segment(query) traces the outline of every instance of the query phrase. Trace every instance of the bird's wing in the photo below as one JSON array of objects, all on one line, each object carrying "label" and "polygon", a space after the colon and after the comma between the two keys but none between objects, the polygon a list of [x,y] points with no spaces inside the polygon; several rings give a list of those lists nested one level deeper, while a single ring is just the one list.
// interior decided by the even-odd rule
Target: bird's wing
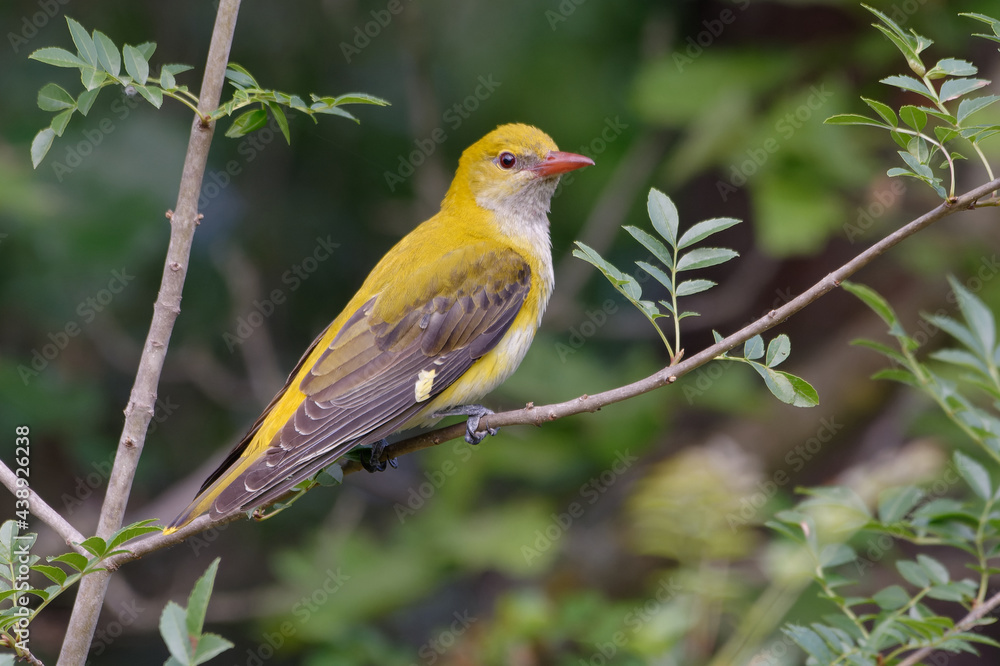
[{"label": "bird's wing", "polygon": [[[235,479],[230,479],[212,504],[213,517],[269,503],[358,445],[375,442],[397,430],[426,406],[427,401],[446,389],[501,340],[524,303],[531,284],[531,270],[525,259],[512,250],[493,251],[483,245],[471,245],[448,253],[430,267],[401,277],[408,299],[383,290],[353,312],[298,385],[305,398],[255,460]],[[215,476],[208,480],[203,491],[225,474],[225,470],[243,454],[277,402],[273,403]],[[315,351],[309,350],[300,365]]]}]

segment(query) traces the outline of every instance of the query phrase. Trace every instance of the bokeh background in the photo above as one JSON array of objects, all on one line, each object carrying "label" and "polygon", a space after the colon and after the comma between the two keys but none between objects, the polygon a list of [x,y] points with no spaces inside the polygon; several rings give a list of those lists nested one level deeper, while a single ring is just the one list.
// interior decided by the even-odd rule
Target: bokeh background
[{"label": "bokeh background", "polygon": [[[906,66],[860,5],[850,2],[667,2],[568,0],[445,3],[328,1],[307,3],[247,2],[241,10],[232,56],[265,86],[300,94],[363,91],[388,99],[392,107],[353,107],[361,122],[291,115],[291,146],[272,128],[236,141],[215,135],[186,289],[127,518],[172,517],[258,414],[313,337],[334,317],[385,249],[436,209],[463,148],[500,123],[519,121],[543,127],[564,150],[587,153],[598,165],[567,177],[551,207],[557,290],[537,340],[518,373],[485,402],[496,409],[560,401],[636,381],[669,361],[654,331],[591,267],[570,256],[573,240],[583,240],[623,267],[647,256],[619,226],[648,226],[645,195],[655,186],[675,199],[684,225],[719,215],[746,220],[714,240],[741,251],[741,259],[703,273],[721,286],[687,301],[702,317],[684,320],[684,347],[695,351],[786,301],[885,233],[938,203],[929,187],[884,176],[897,160],[895,144],[876,129],[825,126],[830,114],[867,111],[858,95],[907,103],[879,80]],[[830,294],[775,330],[792,336],[792,356],[784,367],[815,384],[822,402],[808,411],[779,404],[747,367],[715,364],[653,394],[539,428],[509,428],[475,449],[456,441],[401,459],[398,471],[350,477],[341,488],[319,488],[272,522],[235,524],[125,567],[112,586],[93,652],[94,664],[159,664],[168,656],[155,627],[168,598],[184,602],[192,584],[216,556],[222,558],[208,625],[237,644],[218,664],[646,664],[801,663],[803,657],[776,629],[785,620],[807,621],[829,610],[762,522],[790,503],[799,484],[847,483],[869,500],[888,484],[933,479],[960,438],[919,395],[868,377],[884,360],[848,342],[884,333],[881,322],[844,292]],[[160,111],[109,88],[85,119],[77,115],[37,171],[31,168],[28,145],[50,117],[35,106],[36,91],[49,80],[78,91],[74,75],[26,59],[36,47],[71,46],[65,14],[121,43],[157,42],[152,62],[194,64],[180,79],[197,92],[214,16],[211,2],[97,3],[15,0],[0,5],[0,260],[0,433],[26,423],[33,433],[32,485],[85,533],[92,533],[158,284],[190,121],[189,111],[168,100]],[[855,277],[885,293],[915,331],[919,311],[955,313],[944,276],[951,273],[989,303],[1000,304],[997,213],[958,215],[906,242]],[[988,79],[998,76],[998,52],[959,11],[996,12],[992,1],[899,0],[872,4],[936,42],[928,56],[971,59]],[[68,617],[70,598],[58,601],[32,628],[35,653],[53,661]],[[873,588],[893,582],[896,544],[863,544]],[[959,172],[961,192],[986,180],[981,167],[967,161]],[[39,523],[39,554],[59,552],[59,541]],[[924,351],[945,345],[945,335],[927,329]]]}]

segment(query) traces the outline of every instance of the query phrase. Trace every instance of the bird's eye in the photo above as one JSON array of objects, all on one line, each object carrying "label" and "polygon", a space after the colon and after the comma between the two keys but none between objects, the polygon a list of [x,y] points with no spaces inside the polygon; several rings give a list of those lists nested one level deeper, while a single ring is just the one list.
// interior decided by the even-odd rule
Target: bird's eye
[{"label": "bird's eye", "polygon": [[502,169],[508,170],[513,169],[517,162],[515,155],[509,152],[503,152],[498,155],[496,162]]}]

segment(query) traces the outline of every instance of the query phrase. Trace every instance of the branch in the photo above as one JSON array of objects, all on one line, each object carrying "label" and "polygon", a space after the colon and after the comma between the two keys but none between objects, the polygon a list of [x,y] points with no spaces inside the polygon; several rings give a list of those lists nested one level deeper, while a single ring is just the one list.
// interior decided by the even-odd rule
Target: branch
[{"label": "branch", "polygon": [[[537,407],[531,404],[522,409],[484,416],[481,422],[481,432],[489,426],[537,425],[584,412],[595,412],[605,406],[626,400],[671,383],[747,340],[781,323],[836,287],[845,279],[909,236],[954,213],[975,208],[978,199],[1000,189],[1000,177],[930,211],[878,242],[789,302],[714,345],[681,362],[634,383],[594,395],[583,395],[570,401]],[[167,546],[174,545],[197,533],[241,518],[241,513],[213,521],[205,514],[172,535],[152,534],[127,545],[131,551],[105,560],[110,569]],[[385,449],[383,460],[422,450],[465,435],[466,423],[459,423],[395,442]],[[362,470],[361,465],[352,461],[342,462],[344,475]]]},{"label": "branch", "polygon": [[48,525],[70,546],[79,553],[89,557],[90,553],[78,544],[87,538],[79,532],[54,509],[48,504],[31,488],[17,488],[17,475],[5,464],[0,460],[0,480],[14,496],[20,490],[28,490],[29,511]]},{"label": "branch", "polygon": [[[175,209],[171,217],[171,233],[158,297],[129,402],[125,409],[125,420],[96,535],[106,538],[120,527],[150,420],[153,416],[158,384],[174,323],[178,314],[195,229],[198,223],[197,204],[215,124],[203,122],[197,117],[193,122]],[[59,666],[82,666],[86,661],[107,588],[110,571],[93,573],[82,579],[58,662]],[[240,0],[221,0],[209,50],[200,97],[199,112],[203,118],[219,106]]]},{"label": "branch", "polygon": [[[983,603],[975,608],[942,637],[944,640],[959,633],[967,631],[975,626],[979,620],[980,620],[996,607],[1000,606],[1000,593],[996,593]],[[916,666],[920,660],[938,649],[934,647],[924,647],[912,653],[904,660],[899,662],[898,666]]]}]

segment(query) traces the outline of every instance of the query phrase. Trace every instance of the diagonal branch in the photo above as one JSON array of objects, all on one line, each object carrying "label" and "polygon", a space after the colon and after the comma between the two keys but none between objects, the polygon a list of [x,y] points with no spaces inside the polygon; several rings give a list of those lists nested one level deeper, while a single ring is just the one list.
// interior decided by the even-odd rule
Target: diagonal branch
[{"label": "diagonal branch", "polygon": [[[686,359],[631,384],[593,395],[583,395],[570,401],[537,407],[531,404],[522,409],[484,416],[480,428],[516,425],[537,425],[584,412],[595,412],[603,407],[635,397],[671,383],[740,344],[786,320],[838,286],[844,280],[908,237],[938,221],[957,212],[976,208],[979,199],[1000,190],[999,177],[922,215],[870,247],[792,300],[717,343]],[[112,568],[164,547],[178,543],[199,532],[238,519],[242,513],[214,521],[203,515],[182,529],[168,536],[156,533],[131,543],[131,551],[108,559],[107,564]],[[386,447],[383,458],[397,457],[427,448],[465,435],[466,423],[459,423],[402,440]],[[344,474],[360,471],[361,466],[356,462],[343,462]],[[993,200],[982,205],[993,205]]]},{"label": "diagonal branch", "polygon": [[[968,631],[978,625],[979,621],[1000,605],[1000,593],[996,593],[970,612],[942,637],[942,642],[957,634]],[[940,648],[934,647],[926,647],[913,652],[897,666],[916,666],[924,658]]]},{"label": "diagonal branch", "polygon": [[26,490],[28,494],[29,509],[31,513],[50,526],[66,543],[79,553],[89,557],[89,552],[78,544],[86,538],[47,503],[31,488],[17,488],[17,482],[18,478],[12,470],[0,460],[0,481],[10,492],[16,496],[17,492]]},{"label": "diagonal branch", "polygon": [[[195,229],[198,223],[197,205],[215,124],[203,122],[197,117],[193,122],[175,209],[171,217],[171,232],[159,293],[131,395],[125,410],[125,420],[96,535],[106,538],[120,527],[156,400],[157,388],[174,323],[180,311],[180,303]],[[58,666],[72,666],[85,664],[107,588],[110,572],[105,570],[85,577],[80,586],[58,662]],[[219,106],[240,0],[220,0],[199,100],[199,112],[204,118]]]}]

